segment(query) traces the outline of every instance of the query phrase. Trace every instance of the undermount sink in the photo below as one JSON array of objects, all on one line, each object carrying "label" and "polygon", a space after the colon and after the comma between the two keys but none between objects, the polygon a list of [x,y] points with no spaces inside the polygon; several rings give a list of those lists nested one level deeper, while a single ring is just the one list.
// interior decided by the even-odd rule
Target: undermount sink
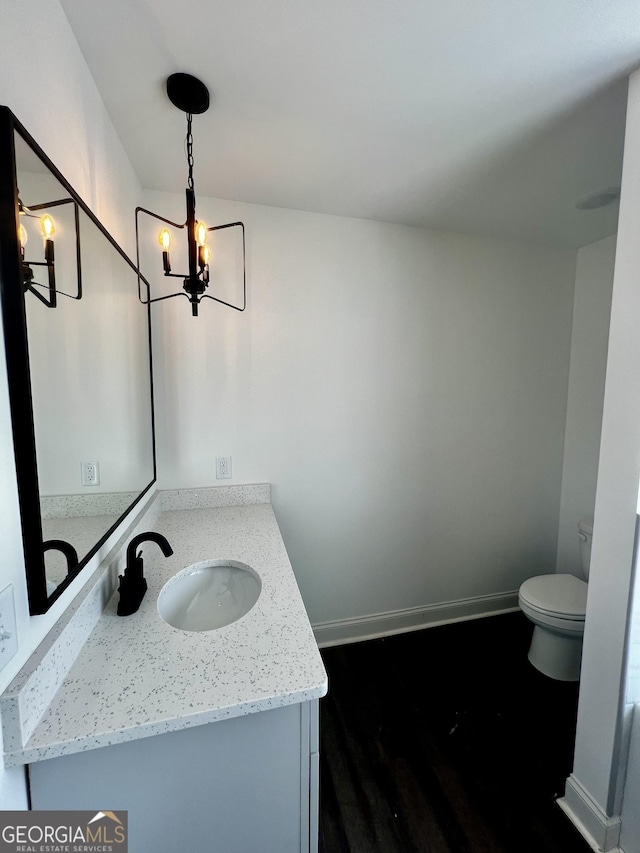
[{"label": "undermount sink", "polygon": [[191,565],[174,575],[163,587],[159,595],[157,608],[160,616],[173,627],[187,631],[210,631],[233,623],[249,612],[258,599],[262,586],[259,576],[247,565],[233,560],[208,560]]}]

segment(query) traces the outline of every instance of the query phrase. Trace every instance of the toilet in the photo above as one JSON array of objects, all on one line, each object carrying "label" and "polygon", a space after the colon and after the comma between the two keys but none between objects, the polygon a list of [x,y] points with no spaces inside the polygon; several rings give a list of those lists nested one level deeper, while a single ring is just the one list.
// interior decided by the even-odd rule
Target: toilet
[{"label": "toilet", "polygon": [[582,569],[585,580],[566,573],[548,574],[530,578],[521,585],[519,592],[519,605],[524,614],[535,624],[528,658],[533,666],[548,677],[562,681],[579,681],[587,594],[587,584],[591,554],[592,522],[585,520],[578,523]]}]

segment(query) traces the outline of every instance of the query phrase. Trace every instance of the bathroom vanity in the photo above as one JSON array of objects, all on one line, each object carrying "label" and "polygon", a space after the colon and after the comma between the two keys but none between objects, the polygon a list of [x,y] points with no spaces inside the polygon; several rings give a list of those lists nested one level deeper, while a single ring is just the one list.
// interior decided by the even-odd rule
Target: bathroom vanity
[{"label": "bathroom vanity", "polygon": [[315,700],[97,749],[30,764],[30,784],[33,809],[128,810],[129,849],[138,853],[174,853],[181,850],[233,853],[294,853],[317,850],[318,820],[318,704]]},{"label": "bathroom vanity", "polygon": [[[147,514],[128,535],[151,529],[164,534],[173,548],[173,555],[165,559],[155,545],[143,546],[144,567],[149,589],[138,612],[128,617],[116,616],[118,594],[114,594],[67,670],[60,674],[48,704],[41,712],[33,706],[37,677],[52,682],[56,661],[64,657],[64,632],[60,632],[3,694],[2,705],[6,765],[29,764],[32,805],[35,809],[127,809],[130,849],[139,853],[173,853],[177,850],[281,853],[317,850],[318,819],[318,700],[327,690],[326,675],[269,500],[268,485],[158,493],[152,527]],[[165,583],[187,566],[209,559],[231,560],[250,567],[262,584],[257,601],[241,619],[213,631],[186,631],[171,626],[158,614],[158,597]],[[213,506],[222,500],[239,502],[231,506]]]}]

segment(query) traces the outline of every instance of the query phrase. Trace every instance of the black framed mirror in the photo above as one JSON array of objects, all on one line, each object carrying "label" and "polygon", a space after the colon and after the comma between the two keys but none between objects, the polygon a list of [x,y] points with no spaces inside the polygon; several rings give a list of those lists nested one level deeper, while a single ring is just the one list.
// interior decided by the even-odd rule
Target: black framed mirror
[{"label": "black framed mirror", "polygon": [[151,346],[150,309],[138,300],[138,269],[70,186],[9,109],[0,106],[0,295],[30,613],[45,613],[103,545],[125,515],[140,501],[156,479]]}]

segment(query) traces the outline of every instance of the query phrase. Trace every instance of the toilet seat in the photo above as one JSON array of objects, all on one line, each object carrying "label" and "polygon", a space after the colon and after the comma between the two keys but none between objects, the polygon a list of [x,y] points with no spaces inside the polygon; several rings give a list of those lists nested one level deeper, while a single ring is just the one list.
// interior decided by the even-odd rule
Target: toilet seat
[{"label": "toilet seat", "polygon": [[584,622],[585,618],[588,586],[586,582],[570,574],[550,574],[531,578],[523,583],[519,591],[520,602],[536,613],[556,619],[574,622]]},{"label": "toilet seat", "polygon": [[585,622],[584,617],[572,619],[571,618],[561,617],[531,607],[523,600],[519,598],[519,607],[526,617],[537,626],[542,626],[552,632],[556,632],[563,636],[582,636],[584,632]]}]

